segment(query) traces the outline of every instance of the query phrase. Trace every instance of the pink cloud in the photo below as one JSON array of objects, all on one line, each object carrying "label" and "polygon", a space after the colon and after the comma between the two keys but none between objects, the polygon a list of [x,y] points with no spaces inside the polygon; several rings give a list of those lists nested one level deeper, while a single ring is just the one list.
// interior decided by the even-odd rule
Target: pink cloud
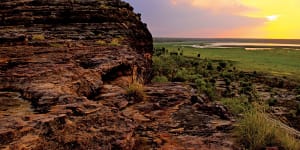
[{"label": "pink cloud", "polygon": [[241,0],[170,0],[172,5],[176,6],[185,5],[195,8],[199,8],[204,9],[211,11],[215,13],[226,13],[239,15],[249,11],[254,11],[257,9],[249,7],[243,4]]}]

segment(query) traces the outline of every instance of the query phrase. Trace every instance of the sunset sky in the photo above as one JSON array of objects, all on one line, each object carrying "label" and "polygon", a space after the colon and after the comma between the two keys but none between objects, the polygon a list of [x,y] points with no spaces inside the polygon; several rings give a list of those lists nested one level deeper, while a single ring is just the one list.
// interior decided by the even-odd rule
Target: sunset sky
[{"label": "sunset sky", "polygon": [[125,0],[135,7],[135,12],[141,13],[143,21],[148,24],[148,26],[154,37],[185,37],[220,38],[287,38],[300,39],[300,0]]}]

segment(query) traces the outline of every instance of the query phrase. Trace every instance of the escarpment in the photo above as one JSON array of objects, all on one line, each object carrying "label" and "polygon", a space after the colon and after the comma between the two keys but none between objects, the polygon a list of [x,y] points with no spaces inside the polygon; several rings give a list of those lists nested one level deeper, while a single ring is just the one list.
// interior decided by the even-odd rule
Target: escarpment
[{"label": "escarpment", "polygon": [[[72,96],[79,96],[90,97],[94,95],[103,83],[102,76],[114,68],[121,65],[127,66],[128,71],[136,64],[140,73],[148,74],[147,69],[149,60],[143,59],[143,53],[152,53],[152,39],[151,35],[144,24],[140,20],[140,16],[134,13],[132,7],[127,3],[116,0],[61,0],[57,1],[37,0],[16,0],[14,1],[1,1],[0,4],[1,17],[0,21],[1,63],[1,89],[5,89],[21,92],[23,97],[34,102],[38,109],[42,106],[48,106],[53,103],[59,102],[60,97],[67,95]],[[43,107],[41,111],[45,111]],[[146,77],[140,77],[146,79]]]},{"label": "escarpment", "polygon": [[[141,22],[140,15],[134,13],[132,8],[128,3],[118,0],[58,0],[54,1],[42,0],[2,0],[0,4],[0,100],[1,107],[0,112],[0,145],[13,145],[14,140],[19,142],[15,146],[22,145],[22,139],[33,140],[28,143],[36,143],[41,142],[42,136],[34,133],[39,128],[48,128],[45,130],[52,130],[47,126],[58,125],[57,120],[65,122],[66,116],[94,114],[98,114],[93,116],[96,122],[100,118],[104,119],[111,115],[110,119],[116,118],[116,124],[122,124],[119,140],[126,139],[123,135],[131,133],[131,127],[122,128],[132,123],[126,119],[122,122],[118,113],[114,114],[113,108],[107,108],[99,103],[93,97],[99,95],[104,84],[120,77],[128,78],[121,82],[136,80],[147,81],[151,60],[144,58],[145,54],[152,54],[152,37],[145,24]],[[69,141],[71,146],[77,145]],[[87,117],[86,120],[94,120]],[[103,113],[98,112],[100,108]],[[114,125],[108,122],[109,126]],[[42,130],[46,132],[56,132]],[[104,141],[108,143],[114,142]]]},{"label": "escarpment", "polygon": [[[151,77],[152,37],[145,24],[141,22],[140,15],[133,12],[133,8],[127,3],[119,0],[1,0],[0,5],[0,149],[120,149],[194,149],[229,148],[233,147],[226,139],[227,134],[220,134],[224,127],[231,127],[230,120],[225,120],[217,115],[213,116],[206,113],[216,111],[220,114],[226,114],[226,109],[219,106],[204,104],[202,98],[195,98],[200,103],[194,107],[190,100],[194,96],[191,87],[177,83],[145,85],[146,101],[131,101],[126,98],[126,88],[132,81],[147,82]],[[218,123],[211,126],[212,122]],[[205,111],[200,109],[205,107]]]}]

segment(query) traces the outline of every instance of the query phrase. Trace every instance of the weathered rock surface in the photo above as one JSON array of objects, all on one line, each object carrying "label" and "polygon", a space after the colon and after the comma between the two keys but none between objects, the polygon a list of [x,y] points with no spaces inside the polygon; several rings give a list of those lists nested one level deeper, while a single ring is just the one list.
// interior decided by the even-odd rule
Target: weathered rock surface
[{"label": "weathered rock surface", "polygon": [[148,85],[144,88],[148,99],[140,102],[129,102],[125,96],[125,87],[133,80],[142,80],[147,81],[151,75],[150,71],[152,48],[152,37],[145,25],[140,20],[140,16],[134,13],[132,7],[128,4],[119,0],[56,0],[52,1],[44,0],[1,0],[0,5],[0,149],[120,149],[234,149],[231,137],[227,132],[232,129],[232,123],[226,109],[221,106],[206,101],[193,95],[191,88],[185,85],[176,83]]}]

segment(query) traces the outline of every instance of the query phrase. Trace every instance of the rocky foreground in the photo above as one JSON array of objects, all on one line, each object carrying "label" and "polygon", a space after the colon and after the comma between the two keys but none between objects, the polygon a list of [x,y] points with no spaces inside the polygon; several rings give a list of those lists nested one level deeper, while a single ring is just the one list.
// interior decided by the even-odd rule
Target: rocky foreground
[{"label": "rocky foreground", "polygon": [[1,0],[0,5],[0,149],[146,149],[237,149],[229,132],[232,128],[232,120],[226,109],[222,106],[208,101],[205,97],[197,97],[190,86],[178,83],[160,84],[145,84],[146,99],[142,101],[132,101],[125,97],[127,87],[134,79],[147,83],[151,77],[151,71],[152,37],[145,24],[141,22],[140,15],[134,13],[132,7],[128,4],[119,0],[58,0],[54,1],[42,0]]}]

